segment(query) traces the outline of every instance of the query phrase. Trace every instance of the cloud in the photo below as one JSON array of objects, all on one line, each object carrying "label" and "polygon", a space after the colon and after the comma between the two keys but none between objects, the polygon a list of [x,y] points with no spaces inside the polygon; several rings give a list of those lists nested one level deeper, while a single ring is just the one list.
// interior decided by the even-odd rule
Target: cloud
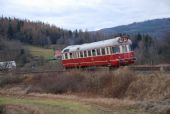
[{"label": "cloud", "polygon": [[168,0],[106,0],[52,0],[0,0],[0,8],[1,6],[0,14],[6,16],[15,17],[23,19],[29,19],[35,21],[39,20],[40,21],[46,22],[63,28],[75,30],[73,29],[83,29],[94,30],[103,28],[107,27],[111,27],[119,25],[151,19],[167,17],[170,17],[170,1]]}]

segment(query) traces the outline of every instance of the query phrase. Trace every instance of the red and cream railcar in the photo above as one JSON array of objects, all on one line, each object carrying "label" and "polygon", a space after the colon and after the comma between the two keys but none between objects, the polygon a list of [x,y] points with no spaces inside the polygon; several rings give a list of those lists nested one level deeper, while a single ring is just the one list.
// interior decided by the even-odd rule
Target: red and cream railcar
[{"label": "red and cream railcar", "polygon": [[83,67],[100,66],[118,67],[118,66],[131,64],[134,63],[135,59],[134,53],[131,48],[131,44],[132,44],[131,40],[126,37],[116,37],[116,38],[90,43],[88,43],[80,45],[72,45],[67,47],[62,50],[62,63],[65,68]]}]

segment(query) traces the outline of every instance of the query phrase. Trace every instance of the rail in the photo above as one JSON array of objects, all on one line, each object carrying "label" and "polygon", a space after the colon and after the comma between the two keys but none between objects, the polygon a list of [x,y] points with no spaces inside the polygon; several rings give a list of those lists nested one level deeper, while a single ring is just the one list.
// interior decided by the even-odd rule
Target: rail
[{"label": "rail", "polygon": [[[140,72],[147,71],[155,71],[166,72],[170,72],[170,65],[164,66],[141,66],[136,65],[134,66],[130,66],[126,67],[130,70],[135,71],[142,71]],[[55,73],[61,73],[66,71],[68,70],[48,70],[46,71],[10,71],[6,72],[8,71],[4,72],[0,72],[0,75],[9,74],[7,73],[16,74],[40,74]],[[101,69],[99,70],[92,70],[95,71],[106,71],[106,69],[103,70]]]},{"label": "rail", "polygon": [[14,74],[39,74],[52,73],[56,73],[54,72],[60,73],[66,71],[64,70],[50,70],[46,71],[15,71],[1,72],[0,75],[1,75],[9,73]]},{"label": "rail", "polygon": [[133,66],[127,67],[131,70],[138,71],[163,71],[161,72],[166,71],[170,71],[170,65],[162,66],[141,66],[135,65],[137,66]]}]

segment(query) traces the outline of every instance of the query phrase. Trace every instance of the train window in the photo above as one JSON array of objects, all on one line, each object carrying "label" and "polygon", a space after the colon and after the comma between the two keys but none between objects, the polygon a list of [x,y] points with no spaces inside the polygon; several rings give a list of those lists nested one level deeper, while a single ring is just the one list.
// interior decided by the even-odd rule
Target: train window
[{"label": "train window", "polygon": [[70,53],[70,59],[74,58],[73,57],[73,53]]},{"label": "train window", "polygon": [[131,46],[127,45],[126,44],[127,52],[131,51],[130,47]]},{"label": "train window", "polygon": [[77,58],[76,57],[76,53],[74,51],[73,53],[73,59]]},{"label": "train window", "polygon": [[122,53],[126,53],[127,52],[127,48],[126,45],[122,45]]},{"label": "train window", "polygon": [[77,52],[77,57],[80,58],[80,52]]},{"label": "train window", "polygon": [[77,58],[77,53],[75,52],[74,51],[73,56],[74,59]]},{"label": "train window", "polygon": [[84,57],[87,57],[87,53],[88,52],[84,51]]},{"label": "train window", "polygon": [[105,48],[103,48],[101,49],[102,55],[105,55]]},{"label": "train window", "polygon": [[106,50],[106,51],[109,56],[110,52],[110,47],[107,47]]},{"label": "train window", "polygon": [[112,51],[111,49],[112,53],[119,53],[120,52],[120,48],[118,47],[112,47]]},{"label": "train window", "polygon": [[113,53],[113,49],[112,48],[114,47],[110,47],[111,49],[110,48],[110,53]]},{"label": "train window", "polygon": [[132,45],[127,45],[127,48],[130,50],[128,51],[133,51],[133,49]]},{"label": "train window", "polygon": [[78,52],[75,52],[75,57],[78,58],[79,57],[78,54],[79,56]]},{"label": "train window", "polygon": [[69,52],[69,49],[65,49],[64,52]]},{"label": "train window", "polygon": [[97,53],[97,55],[101,55],[100,50],[101,49],[96,49]]},{"label": "train window", "polygon": [[68,59],[68,55],[69,54],[65,53],[65,59]]},{"label": "train window", "polygon": [[108,48],[106,46],[105,51],[106,55],[109,54]]},{"label": "train window", "polygon": [[91,50],[88,50],[88,56],[91,56]]},{"label": "train window", "polygon": [[96,50],[94,48],[92,51],[92,55],[95,56],[96,56]]},{"label": "train window", "polygon": [[132,46],[131,45],[127,45],[130,52],[131,50],[132,52]]},{"label": "train window", "polygon": [[80,52],[80,57],[83,58],[83,52]]},{"label": "train window", "polygon": [[76,52],[75,53],[76,58],[79,58],[79,54],[80,53]]}]

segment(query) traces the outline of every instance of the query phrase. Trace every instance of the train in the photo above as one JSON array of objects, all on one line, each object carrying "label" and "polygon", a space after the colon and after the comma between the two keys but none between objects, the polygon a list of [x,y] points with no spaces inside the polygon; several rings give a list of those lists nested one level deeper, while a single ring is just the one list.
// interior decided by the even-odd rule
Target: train
[{"label": "train", "polygon": [[136,59],[134,52],[132,49],[132,41],[126,36],[121,36],[110,39],[101,41],[99,41],[90,43],[86,43],[81,45],[72,45],[68,46],[62,50],[61,54],[62,58],[62,63],[65,69],[73,68],[81,68],[92,67],[103,66],[111,68],[128,65],[135,63]]}]

